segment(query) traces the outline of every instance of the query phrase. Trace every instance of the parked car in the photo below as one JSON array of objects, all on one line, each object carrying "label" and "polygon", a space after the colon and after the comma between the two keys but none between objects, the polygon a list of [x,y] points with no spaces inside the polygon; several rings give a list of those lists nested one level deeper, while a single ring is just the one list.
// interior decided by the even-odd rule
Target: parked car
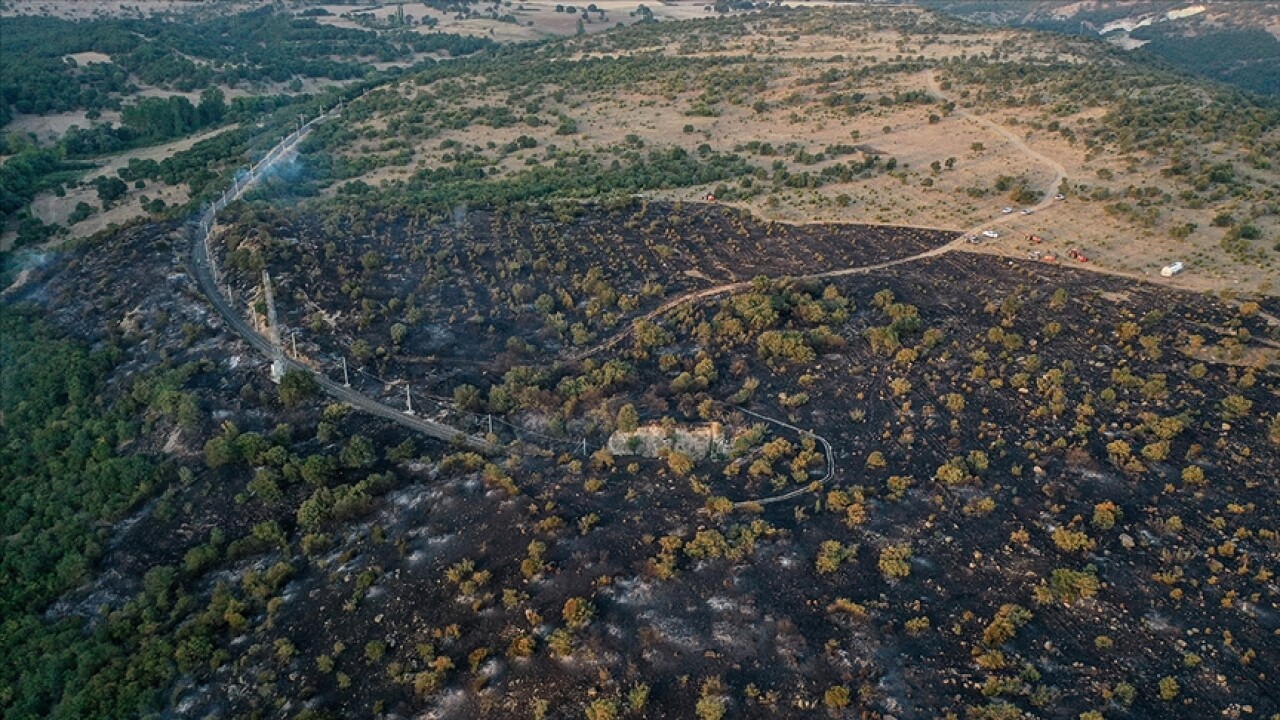
[{"label": "parked car", "polygon": [[1014,211],[1012,207],[1005,207],[1001,210],[1003,214],[1010,214]]},{"label": "parked car", "polygon": [[991,230],[986,230],[982,232],[983,236],[990,238],[998,238],[999,234],[995,231]]}]

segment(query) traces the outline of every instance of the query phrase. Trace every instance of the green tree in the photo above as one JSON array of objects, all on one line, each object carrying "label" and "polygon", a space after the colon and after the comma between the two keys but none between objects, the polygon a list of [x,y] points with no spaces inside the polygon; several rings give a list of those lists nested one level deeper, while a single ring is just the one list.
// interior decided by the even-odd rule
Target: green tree
[{"label": "green tree", "polygon": [[679,476],[685,476],[692,472],[694,465],[693,459],[687,454],[680,451],[671,450],[667,456],[667,463],[672,472]]},{"label": "green tree", "polygon": [[717,695],[704,694],[698,701],[695,708],[696,714],[699,720],[722,720],[726,714],[726,701],[723,696]]},{"label": "green tree", "polygon": [[390,336],[393,344],[397,346],[402,345],[407,336],[408,330],[403,323],[394,323],[390,329]]},{"label": "green tree", "polygon": [[1250,412],[1253,405],[1252,401],[1238,394],[1232,394],[1223,399],[1221,403],[1221,410],[1223,418],[1229,420],[1234,420],[1247,416]]},{"label": "green tree", "polygon": [[281,379],[278,389],[281,401],[287,407],[294,407],[315,395],[319,390],[319,386],[313,375],[307,371],[296,369],[288,369]]},{"label": "green tree", "polygon": [[633,404],[628,403],[619,410],[616,421],[617,429],[622,432],[633,432],[637,430],[639,425],[639,419],[638,414]]},{"label": "green tree", "polygon": [[93,182],[98,198],[102,205],[103,209],[108,209],[128,192],[128,185],[118,177],[109,177],[99,175]]},{"label": "green tree", "polygon": [[588,625],[595,613],[594,607],[587,599],[580,597],[570,597],[564,604],[562,611],[562,617],[567,627],[572,630],[580,629]]},{"label": "green tree", "polygon": [[878,566],[883,576],[887,579],[897,579],[904,578],[910,575],[910,566],[909,561],[913,553],[909,544],[896,544],[883,548],[880,554]]},{"label": "green tree", "polygon": [[221,122],[226,112],[225,94],[219,87],[208,87],[201,93],[198,114],[201,126],[213,125]]},{"label": "green tree", "polygon": [[[589,703],[585,709],[585,716],[587,720],[615,720],[618,716],[618,705],[616,699],[612,698],[597,698]],[[581,20],[579,20],[579,26],[581,26]]]},{"label": "green tree", "polygon": [[376,458],[372,444],[369,439],[361,435],[353,435],[347,442],[341,450],[340,457],[343,466],[349,468],[359,468],[366,467],[372,464]]},{"label": "green tree", "polygon": [[837,685],[827,689],[824,694],[824,703],[828,709],[835,711],[842,710],[848,707],[851,701],[851,695],[849,690],[845,686]]},{"label": "green tree", "polygon": [[313,453],[304,460],[300,469],[300,474],[306,483],[314,487],[321,487],[327,484],[333,479],[336,469],[334,462],[330,457]]}]

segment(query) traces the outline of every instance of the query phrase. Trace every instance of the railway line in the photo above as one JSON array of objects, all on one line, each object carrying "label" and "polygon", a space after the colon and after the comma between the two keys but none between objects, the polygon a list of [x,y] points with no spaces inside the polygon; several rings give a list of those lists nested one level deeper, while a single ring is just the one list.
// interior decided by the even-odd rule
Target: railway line
[{"label": "railway line", "polygon": [[[269,339],[253,329],[220,292],[216,269],[209,245],[217,212],[240,197],[276,162],[293,153],[315,124],[331,117],[338,112],[337,107],[311,121],[282,140],[258,163],[253,166],[245,179],[239,179],[192,227],[191,269],[203,294],[229,329],[254,349],[272,359],[278,350]],[[297,370],[311,374],[322,391],[337,400],[369,414],[386,419],[430,437],[484,451],[492,450],[493,446],[487,441],[446,424],[407,413],[391,407],[358,392],[285,355],[283,361],[285,370]]]}]

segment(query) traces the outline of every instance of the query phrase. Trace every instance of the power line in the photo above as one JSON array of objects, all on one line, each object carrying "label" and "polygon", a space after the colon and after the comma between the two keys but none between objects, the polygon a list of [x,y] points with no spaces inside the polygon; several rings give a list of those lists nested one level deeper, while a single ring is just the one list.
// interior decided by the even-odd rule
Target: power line
[{"label": "power line", "polygon": [[[340,104],[304,124],[299,116],[299,127],[290,133],[244,172],[236,175],[231,186],[201,212],[195,224],[213,282],[213,291],[217,296],[220,284],[224,287],[227,302],[233,301],[230,283],[223,283],[211,242],[219,213],[255,185],[276,162],[290,153],[315,124],[342,109],[344,104]],[[519,426],[488,414],[483,416],[451,406],[445,402],[432,397],[425,397],[427,407],[434,406],[447,413],[484,422],[489,434],[493,434],[495,422],[512,430],[518,440],[523,440],[523,436],[541,438],[544,442],[573,447],[585,456],[591,447],[585,437],[578,440],[555,437]],[[321,351],[312,356],[322,377],[328,374],[324,368],[332,365],[332,356]],[[400,381],[388,381],[361,367],[355,372],[381,383],[384,387],[398,385]],[[344,354],[338,357],[343,375],[343,387],[350,388],[350,374]],[[410,384],[405,381],[406,414],[413,415],[413,392]],[[302,366],[297,348],[297,332],[293,330],[290,337],[295,365]],[[277,355],[282,355],[280,339],[277,335],[271,343]],[[279,333],[279,324],[273,321],[271,327],[273,333]]]}]

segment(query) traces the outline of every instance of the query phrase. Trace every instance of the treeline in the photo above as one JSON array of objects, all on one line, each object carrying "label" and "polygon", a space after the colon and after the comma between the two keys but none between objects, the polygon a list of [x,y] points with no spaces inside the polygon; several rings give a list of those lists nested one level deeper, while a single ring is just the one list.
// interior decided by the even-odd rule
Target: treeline
[{"label": "treeline", "polygon": [[273,96],[237,97],[227,105],[220,90],[213,88],[205,91],[200,102],[195,105],[181,95],[164,98],[144,98],[134,105],[127,106],[122,113],[123,125],[104,124],[86,128],[72,126],[64,135],[59,144],[69,156],[81,157],[120,152],[137,146],[185,136],[223,122],[248,122],[260,120],[263,116],[288,107],[308,108],[305,112],[312,112],[313,103],[307,97]]},{"label": "treeline", "polygon": [[215,87],[204,90],[199,105],[194,105],[184,96],[172,96],[168,98],[144,98],[137,103],[124,107],[121,118],[123,125],[135,131],[142,139],[153,140],[173,138],[216,124],[223,119],[227,109],[223,92]]},{"label": "treeline", "polygon": [[451,57],[458,57],[496,48],[498,44],[488,38],[444,33],[433,33],[425,34],[410,32],[406,32],[395,37],[404,43],[416,53],[444,52]]},{"label": "treeline", "polygon": [[631,153],[625,165],[616,160],[607,166],[584,155],[561,158],[554,165],[535,167],[507,178],[487,179],[484,169],[464,165],[453,167],[447,166],[419,171],[408,182],[396,184],[383,189],[375,189],[360,181],[347,183],[339,188],[339,194],[362,205],[372,203],[391,208],[411,208],[447,212],[461,204],[473,206],[496,206],[555,198],[588,198],[627,195],[643,191],[702,185],[752,176],[758,167],[736,154],[709,152],[693,154],[676,147],[646,154]]},{"label": "treeline", "polygon": [[[227,116],[228,110],[222,90],[211,88],[202,93],[200,104],[194,104],[184,96],[171,96],[167,98],[147,97],[123,108],[121,116],[122,125],[118,127],[111,124],[100,125],[84,130],[75,125],[65,134],[61,144],[69,154],[82,156],[117,152],[141,143],[152,143],[184,136],[218,124]],[[237,116],[242,120],[245,113],[239,112]]]}]

